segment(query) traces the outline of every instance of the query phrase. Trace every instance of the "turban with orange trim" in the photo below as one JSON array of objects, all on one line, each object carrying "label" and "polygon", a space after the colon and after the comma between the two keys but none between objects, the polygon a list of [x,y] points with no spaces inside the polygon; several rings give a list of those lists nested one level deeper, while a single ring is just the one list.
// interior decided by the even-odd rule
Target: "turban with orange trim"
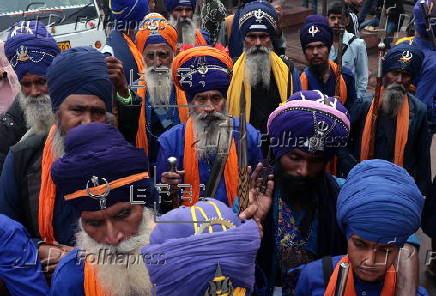
[{"label": "turban with orange trim", "polygon": [[142,53],[145,47],[149,44],[154,44],[167,43],[175,52],[177,41],[177,33],[173,26],[171,26],[163,16],[157,13],[154,13],[147,15],[144,21],[137,32],[135,37],[137,49]]}]

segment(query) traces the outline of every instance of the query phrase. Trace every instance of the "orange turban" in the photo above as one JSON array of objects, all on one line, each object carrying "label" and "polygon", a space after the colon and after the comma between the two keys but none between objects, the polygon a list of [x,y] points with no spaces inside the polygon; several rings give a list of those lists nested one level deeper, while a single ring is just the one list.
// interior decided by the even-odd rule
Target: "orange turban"
[{"label": "orange turban", "polygon": [[149,44],[156,44],[165,43],[169,45],[175,52],[177,43],[177,32],[173,26],[171,26],[163,16],[157,13],[152,13],[147,15],[144,20],[136,34],[135,38],[136,42],[136,46],[140,53],[142,54],[146,45]]}]

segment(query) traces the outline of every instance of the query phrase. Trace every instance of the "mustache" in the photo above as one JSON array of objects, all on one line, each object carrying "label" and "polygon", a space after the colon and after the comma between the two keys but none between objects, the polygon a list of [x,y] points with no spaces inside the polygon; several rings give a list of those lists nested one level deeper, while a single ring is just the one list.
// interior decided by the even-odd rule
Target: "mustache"
[{"label": "mustache", "polygon": [[198,120],[208,121],[219,120],[225,120],[229,117],[228,116],[220,112],[216,112],[203,112],[198,114],[197,117]]},{"label": "mustache", "polygon": [[48,95],[40,95],[38,96],[27,96],[27,100],[28,104],[50,104],[50,96]]},{"label": "mustache", "polygon": [[390,84],[386,89],[389,90],[395,90],[400,89],[404,94],[407,91],[403,84],[395,83]]},{"label": "mustache", "polygon": [[268,54],[270,51],[270,49],[264,46],[254,46],[250,48],[249,48],[246,53],[248,55],[264,54]]}]

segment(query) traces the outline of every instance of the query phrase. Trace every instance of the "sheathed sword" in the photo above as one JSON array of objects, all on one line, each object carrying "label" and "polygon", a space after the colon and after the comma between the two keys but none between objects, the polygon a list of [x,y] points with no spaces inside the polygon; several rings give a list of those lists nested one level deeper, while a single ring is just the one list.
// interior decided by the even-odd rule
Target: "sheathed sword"
[{"label": "sheathed sword", "polygon": [[249,176],[248,172],[247,149],[247,143],[246,120],[246,107],[245,88],[245,84],[242,82],[242,86],[240,98],[240,105],[239,128],[239,132],[238,155],[238,167],[239,179],[238,186],[239,208],[240,213],[244,211],[248,207],[249,201]]},{"label": "sheathed sword", "polygon": [[339,269],[338,275],[335,288],[335,296],[344,296],[344,293],[347,280],[348,276],[349,266],[350,268],[349,263],[344,262],[340,264]]}]

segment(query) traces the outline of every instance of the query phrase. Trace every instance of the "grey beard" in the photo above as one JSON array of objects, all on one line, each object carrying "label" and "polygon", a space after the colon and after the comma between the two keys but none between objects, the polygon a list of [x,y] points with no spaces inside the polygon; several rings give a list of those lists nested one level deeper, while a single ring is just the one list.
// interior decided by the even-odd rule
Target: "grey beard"
[{"label": "grey beard", "polygon": [[65,136],[62,135],[60,129],[58,128],[56,128],[55,135],[54,133],[52,144],[52,150],[55,157],[55,159],[57,159],[63,157],[65,153],[64,150],[64,148]]},{"label": "grey beard", "polygon": [[182,38],[183,44],[186,44],[195,45],[196,37],[195,32],[196,26],[194,20],[193,20],[189,18],[178,18],[177,20],[172,16],[170,16],[170,24],[174,26],[177,30],[180,27],[182,31]]},{"label": "grey beard", "polygon": [[151,106],[160,105],[164,105],[169,104],[172,86],[172,82],[170,70],[168,67],[164,66],[159,67],[159,69],[167,70],[165,72],[158,72],[154,71],[154,66],[148,67],[146,71],[145,78],[147,85],[147,90],[149,97],[149,102]]},{"label": "grey beard", "polygon": [[217,112],[209,113],[204,112],[191,114],[194,122],[196,144],[195,142],[195,148],[200,159],[206,159],[219,153],[226,153],[228,145],[229,137],[231,133],[228,128],[228,123],[229,117],[223,113]]},{"label": "grey beard", "polygon": [[271,50],[266,47],[262,46],[256,46],[249,49],[244,49],[246,54],[245,77],[249,82],[251,86],[264,85],[262,86],[269,90],[270,82],[271,69],[270,52]]},{"label": "grey beard", "polygon": [[51,108],[51,101],[49,95],[40,95],[36,97],[30,96],[25,96],[21,91],[18,95],[19,104],[23,111],[26,121],[26,126],[30,129],[26,135],[26,137],[32,134],[39,134],[41,135],[49,133],[50,127],[55,123],[55,118]]},{"label": "grey beard", "polygon": [[[403,97],[406,92],[406,90],[402,84],[394,83],[384,89],[382,101],[382,111],[387,115],[392,117],[396,117],[400,108],[401,108],[403,101]],[[396,89],[400,87],[400,90]]]}]

